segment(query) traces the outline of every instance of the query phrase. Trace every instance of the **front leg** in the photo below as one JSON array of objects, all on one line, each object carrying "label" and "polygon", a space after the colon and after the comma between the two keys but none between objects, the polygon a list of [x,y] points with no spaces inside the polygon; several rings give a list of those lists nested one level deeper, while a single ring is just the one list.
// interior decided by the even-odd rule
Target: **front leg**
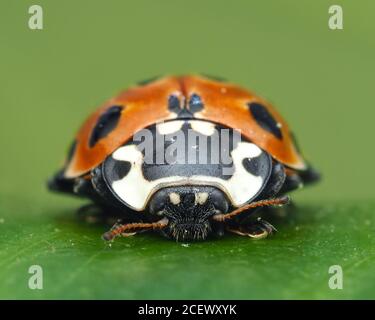
[{"label": "front leg", "polygon": [[248,224],[235,226],[229,226],[231,225],[226,226],[226,230],[233,233],[238,234],[236,235],[246,236],[256,240],[265,238],[277,231],[275,227],[268,222],[259,218],[256,221]]},{"label": "front leg", "polygon": [[[116,212],[116,208],[114,208],[93,203],[92,203],[81,206],[77,212],[78,219],[86,223],[91,224],[101,224],[112,225],[120,220],[118,218],[122,216]],[[123,222],[123,217],[122,220]]]},{"label": "front leg", "polygon": [[156,222],[147,223],[141,222],[137,222],[122,224],[118,222],[108,231],[102,235],[102,239],[106,241],[112,241],[115,237],[119,236],[128,237],[147,230],[153,230],[162,229],[166,227],[169,221],[166,217]]}]

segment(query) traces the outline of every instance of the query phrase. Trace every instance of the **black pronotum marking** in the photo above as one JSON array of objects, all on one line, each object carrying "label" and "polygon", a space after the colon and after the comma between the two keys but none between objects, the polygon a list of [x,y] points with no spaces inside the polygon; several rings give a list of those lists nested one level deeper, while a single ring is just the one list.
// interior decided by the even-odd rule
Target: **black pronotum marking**
[{"label": "black pronotum marking", "polygon": [[99,140],[105,137],[112,131],[116,128],[117,125],[120,118],[123,107],[121,106],[112,106],[105,111],[99,118],[91,134],[89,141],[89,145],[91,148],[94,147]]},{"label": "black pronotum marking", "polygon": [[106,177],[111,181],[117,181],[123,179],[129,172],[131,168],[131,163],[128,161],[120,161],[116,160],[111,156],[104,162],[103,169],[104,172]]},{"label": "black pronotum marking", "polygon": [[[170,176],[185,176],[187,177],[195,175],[212,176],[227,180],[231,178],[233,174],[233,160],[230,154],[231,151],[236,148],[239,141],[233,140],[233,129],[227,128],[217,125],[216,128],[219,134],[215,134],[211,136],[206,136],[192,129],[189,121],[185,120],[180,132],[184,137],[188,137],[188,132],[192,131],[195,133],[190,132],[190,136],[195,138],[190,141],[194,147],[193,149],[189,148],[189,139],[178,140],[182,145],[178,146],[185,150],[184,154],[176,153],[174,149],[168,149],[172,144],[176,147],[176,133],[172,133],[167,135],[161,135],[154,124],[148,128],[152,134],[153,144],[151,158],[147,157],[144,148],[139,147],[139,150],[143,153],[144,161],[142,168],[143,175],[146,180],[151,181]],[[108,157],[104,164],[104,173],[108,182],[117,181],[123,178],[127,174],[130,169],[130,164],[125,161],[117,160],[112,157]],[[227,129],[229,144],[228,146],[229,150],[225,150],[226,156],[221,155],[223,151],[221,147],[223,136],[220,132]],[[129,142],[125,145],[132,144],[139,145],[143,143],[143,140]],[[166,140],[164,145],[156,142]],[[159,158],[161,154],[165,156],[160,159]]]},{"label": "black pronotum marking", "polygon": [[254,102],[248,104],[249,109],[254,118],[261,127],[265,130],[269,132],[279,139],[282,139],[282,133],[279,127],[277,122],[273,117],[268,111],[266,107],[259,103]]},{"label": "black pronotum marking", "polygon": [[189,110],[193,113],[197,112],[203,109],[204,106],[200,96],[196,94],[192,94],[189,100]]},{"label": "black pronotum marking", "polygon": [[268,176],[271,170],[272,162],[271,158],[268,153],[263,152],[262,154],[257,157],[253,158],[246,158],[242,160],[242,163],[245,169],[251,174],[255,176],[261,176],[263,179]]}]

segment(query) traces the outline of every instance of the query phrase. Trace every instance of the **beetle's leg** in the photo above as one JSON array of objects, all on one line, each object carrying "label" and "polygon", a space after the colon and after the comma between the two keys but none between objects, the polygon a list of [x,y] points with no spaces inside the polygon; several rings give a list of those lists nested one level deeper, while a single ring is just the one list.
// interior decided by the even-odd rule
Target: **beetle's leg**
[{"label": "beetle's leg", "polygon": [[286,176],[285,182],[280,192],[283,193],[289,192],[302,187],[305,185],[311,184],[316,182],[320,180],[320,174],[311,167],[307,167],[309,168],[304,171],[297,171],[290,169],[286,170],[287,175]]},{"label": "beetle's leg", "polygon": [[257,221],[251,224],[247,225],[242,225],[235,227],[229,226],[225,229],[228,231],[234,233],[238,235],[245,236],[249,237],[253,239],[261,239],[265,238],[270,235],[276,231],[277,231],[274,226],[273,226],[268,222],[259,218],[258,217]]},{"label": "beetle's leg", "polygon": [[231,219],[247,210],[260,207],[273,206],[281,206],[286,204],[290,201],[288,196],[283,196],[281,197],[272,199],[262,200],[257,201],[243,206],[229,213],[225,214],[217,214],[212,217],[212,219],[216,221],[223,222]]},{"label": "beetle's leg", "polygon": [[112,208],[107,206],[103,206],[99,204],[94,203],[90,203],[82,206],[77,210],[78,219],[86,223],[90,224],[94,224],[103,223],[109,225],[113,225],[118,221],[118,217],[114,214],[116,208]]},{"label": "beetle's leg", "polygon": [[[118,219],[113,225],[108,232],[106,232],[103,236],[103,238],[105,234],[112,232],[117,232],[113,230],[116,230],[121,227],[128,224],[125,224],[121,223],[121,219]],[[132,236],[138,233],[139,232],[123,232],[117,235],[120,235],[118,236],[128,237]]]},{"label": "beetle's leg", "polygon": [[64,174],[64,170],[60,170],[53,176],[48,180],[47,185],[48,189],[52,191],[74,194],[73,189],[74,184],[75,180],[73,179],[69,179],[65,178]]},{"label": "beetle's leg", "polygon": [[79,219],[87,223],[96,223],[104,221],[104,216],[101,209],[95,204],[92,203],[81,206],[77,211],[77,215]]},{"label": "beetle's leg", "polygon": [[156,222],[150,223],[135,223],[121,224],[117,223],[107,232],[102,235],[102,238],[107,241],[113,240],[116,236],[130,236],[134,234],[138,231],[142,231],[151,229],[153,230],[157,229],[161,229],[167,226],[168,222],[168,218],[164,218]]},{"label": "beetle's leg", "polygon": [[135,235],[139,232],[133,232],[131,233],[121,233],[121,236],[124,237],[130,237]]}]

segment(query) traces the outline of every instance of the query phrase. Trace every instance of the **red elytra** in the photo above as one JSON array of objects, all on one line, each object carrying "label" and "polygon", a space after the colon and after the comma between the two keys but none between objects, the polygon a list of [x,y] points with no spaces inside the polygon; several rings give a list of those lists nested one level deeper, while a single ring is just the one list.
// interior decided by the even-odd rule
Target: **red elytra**
[{"label": "red elytra", "polygon": [[[159,79],[147,84],[131,88],[121,93],[116,97],[111,99],[91,115],[83,124],[76,136],[76,145],[70,160],[66,165],[64,172],[65,178],[74,178],[84,175],[97,166],[109,155],[122,145],[131,139],[136,132],[150,125],[179,118],[178,113],[171,111],[167,104],[171,95],[176,96],[189,111],[188,101],[192,95],[198,95],[203,103],[203,109],[193,113],[194,118],[209,121],[240,130],[243,136],[251,141],[267,152],[278,161],[290,168],[297,170],[303,170],[307,167],[304,160],[297,150],[287,124],[275,108],[266,101],[253,93],[238,86],[228,83],[214,80],[199,76],[170,76]],[[115,128],[95,144],[90,147],[90,137],[101,115],[112,106],[122,106],[121,115]],[[249,103],[261,104],[268,112],[275,121],[281,133],[281,138],[262,127],[249,110]]]}]

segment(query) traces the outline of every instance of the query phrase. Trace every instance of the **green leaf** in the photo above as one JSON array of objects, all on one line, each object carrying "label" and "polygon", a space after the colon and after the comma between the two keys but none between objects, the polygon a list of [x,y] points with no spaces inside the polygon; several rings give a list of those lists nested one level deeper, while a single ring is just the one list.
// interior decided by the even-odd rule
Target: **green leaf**
[{"label": "green leaf", "polygon": [[[37,298],[90,299],[94,298],[157,299],[192,299],[211,298],[242,299],[279,298],[283,299],[324,298],[375,298],[374,287],[375,276],[373,272],[375,247],[373,205],[363,204],[305,204],[288,208],[286,217],[273,217],[272,221],[279,230],[278,234],[263,240],[254,240],[229,234],[222,239],[195,243],[177,243],[155,234],[143,234],[128,238],[119,238],[111,244],[106,243],[99,237],[106,230],[105,226],[79,222],[73,211],[57,209],[51,203],[46,209],[45,205],[29,202],[27,208],[16,199],[9,199],[1,205],[0,231],[2,247],[0,253],[0,298]],[[29,270],[30,265],[40,265],[43,270],[43,290],[32,290],[28,288]],[[328,268],[333,265],[340,265],[343,270],[343,290],[331,290],[328,285],[329,277]],[[18,212],[17,219],[12,219],[14,212]]]}]

